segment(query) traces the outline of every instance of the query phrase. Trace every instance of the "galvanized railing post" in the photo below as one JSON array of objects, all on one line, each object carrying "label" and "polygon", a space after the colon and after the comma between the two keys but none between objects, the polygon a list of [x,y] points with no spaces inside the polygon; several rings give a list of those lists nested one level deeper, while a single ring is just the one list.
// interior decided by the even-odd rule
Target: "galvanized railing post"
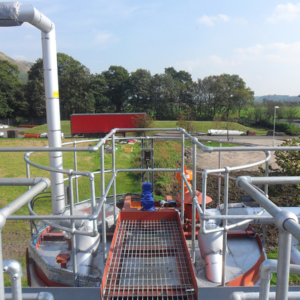
[{"label": "galvanized railing post", "polygon": [[[218,175],[218,194],[217,203],[218,207],[220,205],[220,201],[221,187],[221,171]],[[221,169],[221,151],[219,151],[219,161],[218,168]],[[222,139],[220,139],[219,142],[219,147],[222,147]]]},{"label": "galvanized railing post", "polygon": [[[265,177],[268,177],[269,173],[269,161],[266,161],[265,164]],[[268,185],[266,182],[264,189],[266,197],[268,197]]]},{"label": "galvanized railing post", "polygon": [[[2,230],[5,224],[5,220],[6,221],[4,218],[0,217],[0,271],[1,269],[0,276],[0,299],[5,299],[4,296],[4,274],[2,270],[3,270],[3,255],[2,238]],[[1,224],[2,223],[4,224]]]},{"label": "galvanized railing post", "polygon": [[[30,220],[30,224],[31,234],[32,236],[35,232],[34,221],[32,220]],[[27,178],[30,178],[30,166],[26,161],[26,174]],[[28,185],[27,190],[31,189],[31,186],[29,186]],[[27,204],[27,208],[30,204],[30,203],[29,201]],[[27,152],[24,156],[28,156]]]},{"label": "galvanized railing post", "polygon": [[[225,286],[226,280],[226,262],[227,242],[227,229],[226,229],[228,221],[224,219],[223,224],[224,229],[223,236],[223,244],[222,263],[222,286]],[[227,215],[228,215],[228,196],[229,176],[229,168],[225,166],[224,190],[224,214]]]},{"label": "galvanized railing post", "polygon": [[[152,137],[151,142],[151,148],[153,149],[152,152],[151,167],[153,170],[154,166],[154,140]],[[153,194],[155,190],[154,187],[154,172],[151,173],[152,189]]]},{"label": "galvanized railing post", "polygon": [[276,300],[288,300],[289,278],[290,259],[291,251],[291,244],[292,236],[289,232],[285,231],[283,231],[279,229],[279,233],[278,254],[277,272],[276,293]]},{"label": "galvanized railing post", "polygon": [[[76,235],[72,232],[72,252],[73,272],[73,276],[74,286],[77,286],[77,269],[76,250]],[[69,175],[68,173],[69,178],[69,182],[70,194],[69,192],[70,198],[70,215],[73,216],[74,214],[74,206],[73,187],[72,174],[72,170],[69,170]],[[73,232],[74,230],[75,232],[75,220],[71,220],[71,228]]]},{"label": "galvanized railing post", "polygon": [[[76,175],[75,177],[75,183],[76,199],[76,203],[80,202],[79,201],[79,197],[78,184],[78,179]],[[74,170],[77,171],[77,153],[78,152],[74,151]],[[76,148],[76,141],[73,141],[74,148]]]},{"label": "galvanized railing post", "polygon": [[[195,263],[195,245],[196,227],[196,209],[194,201],[192,201],[192,262]],[[196,163],[197,147],[196,143],[193,143],[193,177],[192,184],[193,192],[192,199],[197,199],[196,194]]]},{"label": "galvanized railing post", "polygon": [[[113,207],[114,221],[114,225],[116,225],[116,178],[115,176],[113,183]],[[115,134],[113,134],[112,137],[112,172],[114,176],[116,171],[115,162]]]},{"label": "galvanized railing post", "polygon": [[[106,222],[105,217],[106,219],[105,210],[105,204],[106,200],[104,200],[102,208],[102,239],[103,261],[106,262],[107,255],[106,254]],[[101,197],[103,198],[105,195],[105,175],[104,170],[105,172],[104,157],[104,145],[102,145],[100,149],[101,163]]]},{"label": "galvanized railing post", "polygon": [[[144,140],[142,137],[141,142],[141,166],[142,170],[145,168],[144,167],[144,150],[143,152],[144,146]],[[144,180],[144,171],[143,171],[142,171],[141,175],[142,183]]]},{"label": "galvanized railing post", "polygon": [[184,155],[185,149],[185,138],[184,134],[182,134],[181,149],[182,153],[181,172],[181,221],[183,225],[184,223],[184,182],[183,177],[185,173],[184,171],[185,163],[185,159]]},{"label": "galvanized railing post", "polygon": [[[202,172],[202,206],[203,214],[207,213],[206,212],[206,199],[207,183],[207,174],[204,170],[204,172]],[[205,231],[206,221],[204,220],[202,220],[201,229],[203,234]]]},{"label": "galvanized railing post", "polygon": [[[146,148],[149,148],[149,142],[148,137],[147,135],[146,144]],[[149,182],[149,173],[147,170],[147,182]]]},{"label": "galvanized railing post", "polygon": [[[90,180],[90,185],[91,199],[92,213],[95,214],[96,210],[96,203],[95,186],[95,179],[94,174],[90,174],[89,178]],[[97,224],[97,220],[93,220],[93,233],[98,232]]]}]

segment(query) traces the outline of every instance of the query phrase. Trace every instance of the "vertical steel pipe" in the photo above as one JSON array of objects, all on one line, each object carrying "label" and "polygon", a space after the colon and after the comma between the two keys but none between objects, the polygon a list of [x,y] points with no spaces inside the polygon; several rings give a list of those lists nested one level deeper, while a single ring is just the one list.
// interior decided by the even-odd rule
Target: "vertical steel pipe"
[{"label": "vertical steel pipe", "polygon": [[[30,226],[31,234],[32,236],[35,232],[34,221],[32,220],[30,220]],[[26,172],[27,178],[30,178],[30,166],[26,161]],[[28,185],[27,190],[31,189],[31,187],[32,186]],[[31,205],[29,201],[27,204],[27,207]],[[23,156],[25,157],[26,156],[28,156],[27,153]]]},{"label": "vertical steel pipe", "polygon": [[[147,138],[146,143],[146,148],[149,148],[149,142]],[[147,182],[149,182],[149,172],[147,172]]]},{"label": "vertical steel pipe", "polygon": [[[77,268],[76,249],[76,236],[73,232],[72,235],[72,253],[73,271],[73,275],[74,287],[78,286],[77,285]],[[69,184],[70,194],[69,192],[70,198],[70,215],[73,216],[74,212],[74,206],[73,187],[72,174],[72,170],[69,170]],[[71,220],[71,227],[73,231],[76,229],[75,226],[75,220]]]},{"label": "vertical steel pipe", "polygon": [[[207,182],[207,174],[204,170],[204,172],[202,172],[202,206],[203,214],[207,213],[206,212],[206,198]],[[206,221],[204,220],[202,220],[201,229],[203,234],[204,232],[205,234]]]},{"label": "vertical steel pipe", "polygon": [[[218,176],[218,194],[217,203],[218,207],[220,205],[220,201],[221,187],[221,173],[219,173]],[[218,168],[221,169],[221,151],[219,151],[219,161]],[[222,147],[222,140],[219,140],[219,147]]]},{"label": "vertical steel pipe", "polygon": [[[265,177],[268,177],[269,173],[269,161],[266,161],[265,166]],[[268,199],[268,184],[266,182],[264,189],[265,195]]]},{"label": "vertical steel pipe", "polygon": [[[116,176],[114,177],[113,186],[113,207],[114,221],[114,225],[116,225],[116,192]],[[112,172],[114,175],[116,170],[115,165],[115,134],[113,134],[112,137]]]},{"label": "vertical steel pipe", "polygon": [[185,149],[185,138],[184,134],[182,134],[181,145],[182,156],[181,167],[181,221],[183,225],[184,223],[184,181],[182,177],[184,173],[185,161],[185,155],[184,157]]},{"label": "vertical steel pipe", "polygon": [[[194,201],[192,201],[192,262],[195,263],[195,245],[196,227],[196,209]],[[193,143],[193,181],[192,179],[193,196],[192,194],[193,199],[197,199],[196,194],[196,161],[197,147],[196,143]]]},{"label": "vertical steel pipe", "polygon": [[[48,139],[49,147],[61,147],[61,135],[60,112],[59,96],[57,63],[56,40],[55,28],[53,24],[53,29],[47,33],[42,31],[42,39],[43,61],[45,88],[47,124],[48,130]],[[50,174],[51,180],[52,210],[54,214],[60,214],[64,211],[65,207],[64,182],[62,173],[52,172]],[[58,169],[63,169],[63,163],[62,152],[56,151],[58,152],[49,152],[49,159],[50,167]]]},{"label": "vertical steel pipe", "polygon": [[[223,235],[223,244],[222,263],[222,286],[225,286],[226,280],[226,262],[227,242],[227,230],[224,230]],[[225,170],[224,189],[224,205],[225,215],[228,215],[228,196],[229,176],[229,168],[227,167],[225,167],[226,172]],[[225,220],[223,222],[223,226],[226,227],[228,222],[229,221]]]},{"label": "vertical steel pipe", "polygon": [[[0,271],[0,299],[5,299],[4,296],[5,289],[4,288],[4,274],[2,270],[3,270],[3,255],[2,238],[2,230],[5,224],[5,219],[0,216],[0,225],[1,223],[0,232]],[[4,224],[1,224],[2,223]]]},{"label": "vertical steel pipe", "polygon": [[292,235],[289,233],[285,231],[279,230],[279,234],[278,255],[277,272],[276,295],[276,300],[288,300],[289,277],[290,260],[291,250],[291,245]]},{"label": "vertical steel pipe", "polygon": [[15,300],[22,300],[22,284],[21,280],[22,274],[22,269],[21,265],[18,261],[12,260],[5,260],[3,263],[3,269],[1,269],[1,272],[7,273],[9,274],[9,278],[11,281],[12,299]]},{"label": "vertical steel pipe", "polygon": [[[141,139],[141,165],[142,171],[144,168],[144,149],[143,151],[144,147],[144,139]],[[144,172],[143,170],[142,172],[142,177],[141,175],[142,179],[142,182],[144,182]]]},{"label": "vertical steel pipe", "polygon": [[[76,199],[76,203],[80,202],[79,201],[79,197],[78,184],[78,178],[79,177],[75,176],[75,183]],[[78,152],[74,151],[74,169],[75,171],[79,170],[77,168],[77,153]],[[73,142],[74,148],[76,148],[76,141]]]},{"label": "vertical steel pipe", "polygon": [[[90,185],[91,199],[92,213],[95,214],[96,210],[96,203],[95,186],[95,181],[94,174],[90,174],[89,178],[90,180]],[[94,233],[98,232],[97,225],[97,220],[93,220],[93,229]]]},{"label": "vertical steel pipe", "polygon": [[[105,204],[106,200],[104,200],[102,207],[102,239],[103,257],[103,262],[106,262],[107,255],[106,252],[106,222],[105,217],[106,219],[105,212]],[[100,149],[101,163],[101,197],[104,197],[105,193],[105,175],[104,170],[105,172],[104,153],[104,145],[102,145]]]},{"label": "vertical steel pipe", "polygon": [[[154,168],[154,140],[152,137],[151,142],[151,148],[153,149],[152,152],[151,167],[153,170]],[[154,172],[151,173],[152,189],[153,194],[155,190],[154,187]]]}]

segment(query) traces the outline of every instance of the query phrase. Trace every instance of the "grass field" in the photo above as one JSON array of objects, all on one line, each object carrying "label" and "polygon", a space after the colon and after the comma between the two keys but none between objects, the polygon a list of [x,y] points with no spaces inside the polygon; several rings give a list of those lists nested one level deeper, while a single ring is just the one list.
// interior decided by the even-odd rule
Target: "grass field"
[{"label": "grass field", "polygon": [[[209,129],[227,129],[227,122],[218,122],[218,123],[210,121],[192,121],[193,126],[197,132],[202,132],[207,133]],[[229,126],[230,130],[251,131],[255,131],[257,135],[266,135],[267,130],[263,128],[255,128],[247,127],[237,123],[231,122],[230,121]],[[179,126],[176,125],[177,121],[154,121],[152,128],[175,128]],[[43,132],[47,132],[47,124],[45,124],[40,126],[34,127],[24,131],[24,133],[32,133],[39,134]],[[61,121],[61,129],[65,136],[71,135],[70,121]]]}]

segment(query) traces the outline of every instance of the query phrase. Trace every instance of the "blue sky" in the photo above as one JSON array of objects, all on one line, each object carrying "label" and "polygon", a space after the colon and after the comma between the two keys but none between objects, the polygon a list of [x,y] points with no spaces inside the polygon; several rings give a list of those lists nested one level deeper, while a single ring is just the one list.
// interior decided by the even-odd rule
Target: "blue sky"
[{"label": "blue sky", "polygon": [[[178,70],[185,70],[191,73],[194,80],[208,76],[226,73],[240,75],[256,95],[281,94],[300,95],[300,1],[254,0],[164,0],[130,0],[112,0],[108,1],[94,0],[81,1],[75,0],[34,0],[20,2],[24,4],[31,4],[52,20],[56,24],[57,50],[72,56],[90,69],[92,73],[99,73],[108,69],[110,65],[121,65],[131,72],[139,68],[150,70],[151,74],[163,73],[165,67],[173,67]],[[28,24],[24,24],[20,27],[0,28],[0,51],[13,58],[35,62],[41,55],[40,31]]]}]

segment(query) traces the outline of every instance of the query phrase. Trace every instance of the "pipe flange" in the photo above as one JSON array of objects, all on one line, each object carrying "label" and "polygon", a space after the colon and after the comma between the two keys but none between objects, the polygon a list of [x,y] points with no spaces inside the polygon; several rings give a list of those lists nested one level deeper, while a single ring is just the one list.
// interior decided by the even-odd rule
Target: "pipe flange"
[{"label": "pipe flange", "polygon": [[275,224],[280,231],[286,231],[284,224],[288,219],[292,219],[293,220],[298,224],[298,220],[297,216],[293,213],[289,211],[282,211],[278,213],[277,213],[275,217]]}]

